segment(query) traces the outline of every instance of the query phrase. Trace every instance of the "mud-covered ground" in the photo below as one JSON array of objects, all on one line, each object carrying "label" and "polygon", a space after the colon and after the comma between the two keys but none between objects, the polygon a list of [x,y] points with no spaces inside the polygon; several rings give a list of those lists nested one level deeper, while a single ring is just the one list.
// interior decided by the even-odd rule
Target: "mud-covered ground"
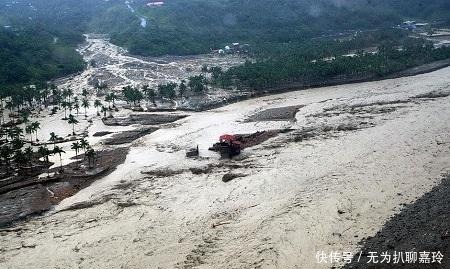
[{"label": "mud-covered ground", "polygon": [[[35,168],[34,176],[30,175],[19,178],[19,182],[13,179],[15,183],[10,183],[2,181],[2,185],[0,189],[0,227],[14,226],[14,221],[25,220],[31,216],[40,214],[49,210],[55,205],[66,198],[72,196],[80,190],[88,186],[94,181],[107,175],[116,169],[119,164],[123,163],[128,152],[127,148],[117,148],[117,149],[98,152],[92,164],[88,164],[88,160],[82,156],[73,163],[64,166],[61,171],[60,166],[47,170],[45,166],[39,170]],[[42,173],[42,177],[37,176]]]},{"label": "mud-covered ground", "polygon": [[[252,99],[205,112],[194,113],[173,123],[161,125],[159,129],[129,143],[130,149],[125,161],[115,171],[65,200],[46,214],[1,232],[0,243],[0,267],[9,268],[331,268],[332,264],[317,264],[316,256],[317,251],[359,251],[361,240],[375,236],[393,216],[440,184],[442,175],[449,170],[450,138],[450,69],[446,68],[432,73],[406,78],[306,90]],[[258,131],[288,130],[245,150],[233,160],[224,160],[207,149],[223,134],[250,134]],[[100,121],[93,121],[88,133],[130,131],[136,126],[106,126]],[[250,122],[246,120],[263,111],[272,111],[276,116],[293,113],[291,107],[299,108],[294,118],[278,116]],[[198,145],[200,152],[199,158],[186,158],[185,151]],[[92,144],[98,145],[115,134],[89,138]]]},{"label": "mud-covered ground", "polygon": [[[202,66],[218,66],[225,70],[231,67],[244,63],[245,59],[243,57],[232,55],[223,56],[213,55],[203,55],[193,56],[141,57],[129,55],[127,51],[120,47],[113,45],[105,37],[91,34],[86,36],[86,41],[78,50],[88,64],[87,69],[78,74],[56,81],[56,84],[63,87],[67,87],[80,90],[84,88],[94,92],[94,86],[98,83],[105,83],[111,91],[121,91],[123,86],[139,86],[148,85],[152,88],[156,88],[158,84],[162,84],[170,82],[174,82],[178,83],[182,80],[192,76],[201,74]],[[224,91],[215,91],[209,96],[204,96],[200,99],[220,100],[225,97],[231,94]],[[179,104],[165,103],[158,103],[159,107],[163,108],[166,106],[186,108],[192,108],[187,99],[184,103],[178,99]],[[195,103],[197,98],[193,97]]]},{"label": "mud-covered ground", "polygon": [[[394,216],[386,222],[381,230],[374,236],[363,240],[363,245],[361,251],[353,258],[353,262],[343,268],[380,268],[381,265],[384,268],[450,268],[450,176],[446,176],[441,183],[416,201],[410,204],[405,204],[400,213]],[[417,253],[414,262],[408,263],[394,263],[393,259],[383,261],[382,253],[386,253],[392,256],[395,251],[404,254],[403,260],[406,260],[406,253]],[[372,255],[370,252],[376,253],[378,257],[376,258],[377,264],[369,260]],[[434,258],[432,253],[441,253],[444,256],[437,262],[437,254]],[[401,192],[397,195],[403,195]]]}]

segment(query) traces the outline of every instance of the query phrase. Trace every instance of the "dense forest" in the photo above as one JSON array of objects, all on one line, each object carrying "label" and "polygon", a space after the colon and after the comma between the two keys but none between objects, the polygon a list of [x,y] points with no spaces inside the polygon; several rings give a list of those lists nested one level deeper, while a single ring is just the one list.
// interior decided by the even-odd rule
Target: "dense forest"
[{"label": "dense forest", "polygon": [[0,85],[9,85],[33,82],[36,81],[45,81],[57,77],[70,74],[84,69],[84,63],[79,54],[75,51],[71,45],[47,33],[33,27],[22,29],[14,31],[0,29],[0,64]]},{"label": "dense forest", "polygon": [[0,85],[14,85],[46,80],[70,74],[82,70],[85,65],[81,57],[75,49],[84,40],[83,33],[85,33],[92,18],[111,3],[100,1],[96,4],[88,0],[59,0],[55,1],[33,0],[24,2],[20,1],[10,1],[0,4],[0,62]]},{"label": "dense forest", "polygon": [[[104,1],[100,0],[29,0],[30,1],[4,1],[0,6],[0,59],[2,63],[0,74],[0,84],[28,83],[32,81],[49,79],[75,72],[83,68],[82,61],[75,51],[76,46],[83,41],[83,34],[89,32],[110,34],[112,43],[123,46],[134,54],[155,56],[168,54],[179,55],[206,53],[212,48],[219,48],[231,42],[250,43],[255,52],[266,53],[266,56],[279,57],[277,50],[288,51],[294,54],[298,51],[307,49],[310,38],[326,36],[340,31],[388,28],[406,19],[416,19],[444,23],[449,20],[450,3],[446,0],[314,0],[260,0],[256,1],[244,0],[169,0],[162,7],[149,8],[146,0],[123,1],[119,0]],[[320,48],[336,49],[334,46],[325,45]],[[147,23],[142,25],[143,18]]]},{"label": "dense forest", "polygon": [[368,53],[358,48],[354,55],[327,54],[330,48],[334,48],[338,51],[344,48],[352,47],[357,48],[359,43],[348,42],[322,43],[309,44],[310,51],[292,50],[287,53],[280,51],[275,55],[268,58],[262,57],[254,62],[246,62],[243,66],[234,67],[224,72],[219,72],[212,77],[216,78],[214,82],[220,86],[232,86],[242,88],[249,88],[253,90],[262,90],[266,88],[299,82],[303,85],[320,85],[334,79],[345,81],[353,79],[375,79],[399,72],[412,67],[436,61],[450,58],[450,48],[435,49],[432,43],[420,39],[407,38],[402,41],[385,40],[379,44],[379,50],[375,53]]},{"label": "dense forest", "polygon": [[[242,0],[191,0],[168,0],[164,6],[156,8],[150,8],[145,5],[148,1],[138,0],[131,4],[135,10],[135,22],[109,29],[113,42],[129,49],[132,53],[146,55],[179,54],[190,54],[203,53],[211,48],[218,48],[233,42],[249,43],[255,46],[262,45],[304,41],[312,37],[327,35],[346,30],[361,30],[387,28],[400,24],[403,20],[410,19],[433,21],[443,21],[449,17],[448,12],[450,8],[448,1],[442,0],[425,1],[421,0],[384,0],[380,1],[364,0],[276,0],[260,0],[256,1]],[[119,10],[115,9],[106,18],[111,18],[120,15]],[[147,22],[146,28],[140,27],[139,18],[145,18]]]}]

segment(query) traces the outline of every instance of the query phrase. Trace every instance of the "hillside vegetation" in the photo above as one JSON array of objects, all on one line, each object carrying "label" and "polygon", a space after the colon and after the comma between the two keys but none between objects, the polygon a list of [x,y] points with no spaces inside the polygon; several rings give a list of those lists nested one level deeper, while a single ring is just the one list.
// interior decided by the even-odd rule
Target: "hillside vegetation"
[{"label": "hillside vegetation", "polygon": [[[411,1],[403,0],[390,1],[354,0],[260,0],[256,1],[244,0],[212,0],[208,1],[200,0],[176,0],[166,1],[166,5],[158,8],[150,8],[145,5],[148,1],[138,0],[131,5],[136,9],[135,23],[129,23],[125,26],[114,27],[109,29],[114,43],[128,48],[132,53],[144,55],[183,54],[203,53],[211,48],[217,48],[233,42],[249,43],[253,45],[281,43],[305,41],[310,38],[334,33],[347,30],[387,28],[396,25],[407,19],[442,20],[449,17],[450,6],[448,1],[439,0],[423,1],[415,0]],[[140,17],[146,18],[148,22],[146,28],[140,27],[139,21]],[[106,18],[118,17],[118,9],[107,11],[117,15],[107,14]],[[110,20],[103,25],[111,25]]]},{"label": "hillside vegetation", "polygon": [[[314,0],[168,0],[164,6],[156,8],[146,7],[148,1],[140,0],[131,1],[129,8],[123,0],[75,0],[30,0],[25,2],[19,1],[9,1],[0,5],[0,59],[2,63],[0,75],[0,84],[9,85],[49,79],[75,72],[83,68],[82,60],[75,50],[76,46],[83,41],[83,34],[88,32],[105,33],[110,35],[113,43],[124,47],[134,54],[153,56],[169,54],[174,55],[183,55],[205,53],[212,48],[219,48],[231,42],[250,43],[255,52],[261,52],[260,56],[277,55],[271,51],[289,46],[289,51],[304,50],[309,38],[325,36],[347,30],[388,28],[410,18],[444,22],[449,19],[450,3],[444,0]],[[141,26],[141,19],[146,19],[146,27]]]}]

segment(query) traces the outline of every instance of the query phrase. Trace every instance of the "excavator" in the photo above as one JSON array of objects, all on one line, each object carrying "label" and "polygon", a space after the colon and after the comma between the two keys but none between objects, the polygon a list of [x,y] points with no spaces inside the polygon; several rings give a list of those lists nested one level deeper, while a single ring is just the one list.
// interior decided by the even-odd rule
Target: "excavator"
[{"label": "excavator", "polygon": [[223,159],[224,158],[231,158],[240,154],[242,149],[242,143],[238,136],[226,134],[221,136],[220,135],[219,142],[213,145],[209,150],[215,151],[220,153]]}]

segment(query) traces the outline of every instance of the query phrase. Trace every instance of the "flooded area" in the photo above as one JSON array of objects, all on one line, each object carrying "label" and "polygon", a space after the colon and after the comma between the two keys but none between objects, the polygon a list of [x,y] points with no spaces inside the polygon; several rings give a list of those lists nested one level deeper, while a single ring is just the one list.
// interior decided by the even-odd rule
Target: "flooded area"
[{"label": "flooded area", "polygon": [[[332,264],[316,264],[316,251],[357,251],[360,240],[374,235],[390,217],[437,185],[442,174],[447,173],[450,148],[450,81],[450,67],[431,73],[405,78],[304,90],[252,99],[208,111],[193,113],[172,123],[158,125],[158,129],[131,142],[126,160],[110,174],[63,201],[47,214],[19,224],[13,229],[2,230],[0,241],[2,256],[0,263],[4,268],[68,268],[144,268],[150,264],[155,268],[300,268],[331,268]],[[245,150],[232,160],[226,160],[208,149],[223,134],[246,134],[277,129],[287,131]],[[144,76],[131,75],[121,67],[129,61],[135,65],[144,63],[107,46],[105,55],[117,55],[110,58],[92,55],[92,59],[105,59],[96,69],[114,70],[117,77],[126,81]],[[198,64],[198,58],[170,64],[152,63],[156,71],[164,68],[167,77],[154,79],[178,79],[186,65]],[[88,131],[117,131],[116,127],[105,127],[95,120]],[[199,158],[185,158],[186,150],[199,145]],[[105,46],[105,42],[96,40],[90,43],[91,51],[96,46]],[[93,67],[79,77],[87,81]],[[101,146],[104,137],[89,137]],[[131,113],[121,112],[125,117]],[[113,85],[119,88],[122,82]],[[121,257],[120,261],[110,257]]]},{"label": "flooded area", "polygon": [[148,85],[154,88],[159,84],[171,82],[179,82],[187,77],[201,74],[201,69],[203,65],[212,66],[219,66],[226,70],[230,67],[238,65],[246,61],[242,57],[231,55],[224,56],[212,55],[184,56],[148,57],[144,57],[129,55],[126,50],[110,43],[105,36],[92,34],[86,36],[86,42],[78,50],[88,64],[87,68],[83,73],[58,81],[58,85],[65,87],[72,87],[75,89],[80,90],[84,88],[94,90],[95,83],[105,83],[110,89],[119,90],[128,85],[139,86]]}]

